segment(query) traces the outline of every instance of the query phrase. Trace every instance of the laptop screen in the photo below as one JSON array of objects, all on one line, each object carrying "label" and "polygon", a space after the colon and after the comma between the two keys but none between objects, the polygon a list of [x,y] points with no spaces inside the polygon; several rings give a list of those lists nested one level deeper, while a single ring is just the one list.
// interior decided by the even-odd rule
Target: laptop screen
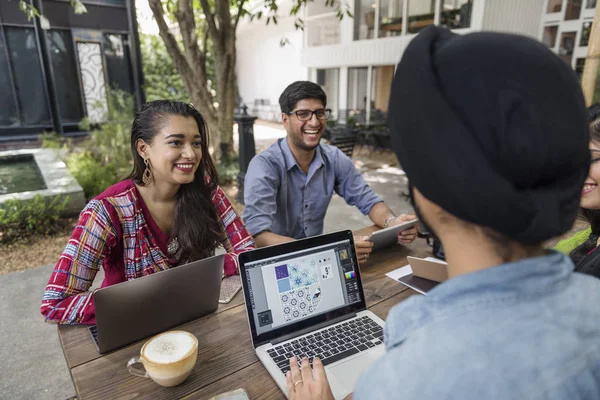
[{"label": "laptop screen", "polygon": [[364,307],[364,298],[351,235],[344,232],[307,239],[274,247],[281,250],[271,255],[273,248],[258,249],[253,252],[265,251],[265,257],[251,257],[255,260],[244,262],[243,273],[244,285],[249,315],[254,336],[276,337],[347,313],[348,306]]}]

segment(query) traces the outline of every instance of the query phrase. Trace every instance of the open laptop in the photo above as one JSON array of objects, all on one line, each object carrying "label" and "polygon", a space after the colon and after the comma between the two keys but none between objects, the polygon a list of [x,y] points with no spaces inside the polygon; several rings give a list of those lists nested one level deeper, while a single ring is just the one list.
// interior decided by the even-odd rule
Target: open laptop
[{"label": "open laptop", "polygon": [[300,358],[318,356],[323,361],[335,399],[340,399],[351,393],[361,372],[384,353],[383,338],[384,322],[367,309],[351,231],[342,231],[255,250],[240,254],[240,272],[253,345],[259,358],[282,391],[287,395],[285,374],[289,369],[289,359],[294,355]]},{"label": "open laptop", "polygon": [[222,254],[132,280],[103,288],[94,292],[94,303],[96,315],[96,325],[89,329],[99,353],[105,353],[204,316],[215,311],[218,307],[224,259]]}]

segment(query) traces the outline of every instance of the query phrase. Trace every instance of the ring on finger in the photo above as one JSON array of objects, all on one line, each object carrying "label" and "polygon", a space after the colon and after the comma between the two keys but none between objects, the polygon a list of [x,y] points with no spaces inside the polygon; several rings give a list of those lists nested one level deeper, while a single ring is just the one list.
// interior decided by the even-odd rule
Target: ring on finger
[{"label": "ring on finger", "polygon": [[294,385],[294,390],[298,384],[303,384],[303,380],[299,380],[295,382]]}]

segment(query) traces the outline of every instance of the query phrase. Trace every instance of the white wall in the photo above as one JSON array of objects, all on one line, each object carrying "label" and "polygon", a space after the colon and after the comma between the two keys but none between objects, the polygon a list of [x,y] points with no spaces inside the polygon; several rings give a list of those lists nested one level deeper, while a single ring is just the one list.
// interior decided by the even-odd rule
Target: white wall
[{"label": "white wall", "polygon": [[[259,21],[248,22],[249,20],[240,22],[237,32],[237,58],[236,69],[239,91],[243,101],[252,109],[255,99],[268,99],[273,109],[279,110],[278,99],[284,88],[295,80],[308,80],[308,68],[302,65],[300,56],[303,42],[303,31],[296,31],[294,27],[294,18],[289,17],[278,19],[278,25],[269,24],[268,27],[264,18]],[[286,37],[290,43],[281,48],[280,41]],[[262,118],[266,117],[258,115]]]},{"label": "white wall", "polygon": [[539,40],[540,31],[540,27],[545,0],[486,0],[483,22],[483,30],[503,32],[525,35]]}]

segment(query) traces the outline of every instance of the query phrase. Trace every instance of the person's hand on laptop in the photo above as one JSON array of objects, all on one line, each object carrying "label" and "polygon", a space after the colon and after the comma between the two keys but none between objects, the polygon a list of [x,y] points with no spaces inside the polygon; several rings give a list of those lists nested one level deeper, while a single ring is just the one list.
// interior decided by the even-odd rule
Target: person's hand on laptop
[{"label": "person's hand on laptop", "polygon": [[373,243],[368,240],[368,236],[354,236],[354,243],[357,256],[359,264],[361,264],[367,261],[372,251]]},{"label": "person's hand on laptop", "polygon": [[[403,244],[407,244],[411,243],[416,239],[418,232],[418,226],[413,227],[403,231],[399,232],[398,237],[398,243]],[[395,226],[405,222],[411,221],[417,218],[415,214],[402,214],[390,221],[389,226]]]},{"label": "person's hand on laptop", "polygon": [[298,367],[298,363],[296,357],[290,358],[290,370],[286,374],[286,378],[288,389],[288,400],[302,400],[306,399],[315,400],[334,400],[334,399],[326,374],[324,367],[320,359],[315,356],[312,369],[307,358],[303,358],[301,364],[301,368]]}]

